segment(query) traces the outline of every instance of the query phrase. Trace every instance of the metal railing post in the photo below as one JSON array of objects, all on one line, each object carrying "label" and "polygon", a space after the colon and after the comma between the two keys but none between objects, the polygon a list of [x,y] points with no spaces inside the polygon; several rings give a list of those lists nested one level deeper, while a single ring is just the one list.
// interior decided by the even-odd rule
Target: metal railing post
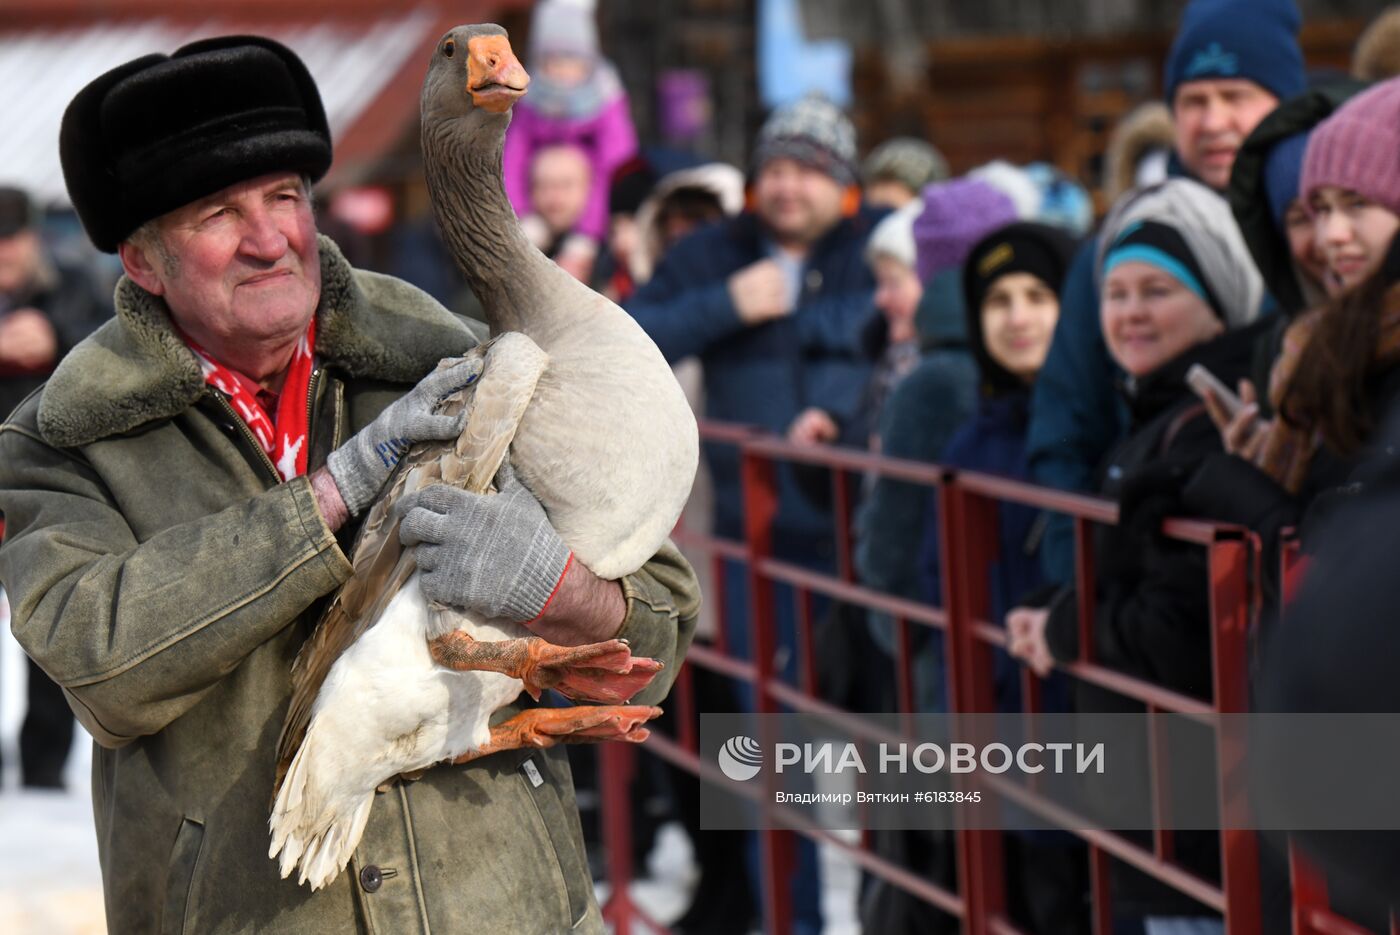
[{"label": "metal railing post", "polygon": [[[950,678],[954,724],[960,723],[957,715],[996,712],[991,649],[975,636],[975,622],[987,618],[990,610],[988,583],[997,548],[996,505],[960,487],[954,474],[946,473],[938,490],[940,526],[943,593],[948,620],[947,670]],[[958,866],[967,907],[966,930],[970,935],[989,933],[992,919],[1006,916],[1006,898],[1002,841],[999,831],[961,828],[956,832],[960,841]]]},{"label": "metal railing post", "polygon": [[613,923],[615,935],[630,935],[636,914],[628,887],[633,875],[633,855],[631,851],[631,811],[628,793],[636,773],[636,751],[632,745],[623,743],[601,744],[598,763],[602,822],[602,842],[607,854],[610,889],[607,917]]},{"label": "metal railing post", "polygon": [[[1249,710],[1249,638],[1254,606],[1250,570],[1257,551],[1257,536],[1217,533],[1216,542],[1208,547],[1213,647],[1212,646],[1215,708],[1223,715],[1243,714]],[[1254,831],[1224,828],[1221,832],[1222,866],[1222,887],[1225,897],[1225,922],[1229,935],[1262,935],[1258,841]],[[1243,814],[1248,805],[1238,800],[1246,793],[1244,752],[1233,739],[1227,741],[1226,735],[1235,733],[1217,726],[1217,757],[1219,813],[1226,823],[1231,815]]]},{"label": "metal railing post", "polygon": [[[750,643],[754,668],[754,700],[756,713],[760,715],[776,714],[779,708],[769,683],[777,677],[774,664],[777,643],[774,584],[763,572],[763,563],[772,556],[772,526],[778,510],[776,467],[772,461],[754,452],[746,444],[741,447],[741,483],[748,569]],[[771,827],[772,788],[767,788],[761,810],[765,816],[764,827],[759,833],[765,931],[773,935],[783,935],[791,930],[792,904],[790,883],[795,862],[794,832]],[[765,783],[772,775],[765,773]]]}]

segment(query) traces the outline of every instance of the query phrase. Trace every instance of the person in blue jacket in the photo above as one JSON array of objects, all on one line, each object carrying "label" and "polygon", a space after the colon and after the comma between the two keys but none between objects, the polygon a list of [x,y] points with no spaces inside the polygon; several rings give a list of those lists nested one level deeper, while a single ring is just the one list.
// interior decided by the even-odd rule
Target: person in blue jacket
[{"label": "person in blue jacket", "polygon": [[[968,342],[979,371],[979,395],[975,413],[956,430],[938,459],[942,465],[1028,481],[1026,447],[1031,390],[1047,355],[1060,308],[1058,294],[1074,254],[1075,241],[1060,228],[1033,222],[1016,222],[991,233],[973,248],[963,268],[962,281]],[[1002,620],[1009,609],[1045,585],[1039,554],[1046,521],[1045,513],[1029,506],[1001,504],[998,510],[999,555],[989,582],[992,620]],[[925,516],[919,567],[924,600],[942,604],[940,535],[937,502],[931,497]],[[920,655],[918,687],[922,710],[948,710],[942,667],[942,638],[934,638]],[[996,673],[998,709],[1008,711],[1020,709],[1019,664],[998,652]]]},{"label": "person in blue jacket", "polygon": [[[1074,253],[1075,240],[1061,228],[1033,222],[1014,222],[991,233],[973,247],[960,272],[967,342],[979,374],[976,411],[955,430],[938,459],[944,466],[1028,480],[1025,448],[1031,388],[1044,361],[1059,314],[1058,294]],[[1007,867],[1012,868],[1007,895],[1012,920],[1028,932],[1088,933],[1086,859],[1081,845],[1069,834],[1024,830],[1005,837]],[[1032,507],[1004,503],[997,508],[999,556],[987,578],[992,620],[1000,621],[1021,600],[1046,588],[1039,553],[1047,516]],[[948,711],[942,634],[920,632],[915,678],[920,711]],[[918,564],[923,599],[936,604],[943,603],[939,517],[935,499],[929,497]],[[999,649],[994,656],[995,699],[998,712],[1021,710],[1020,665]],[[1042,684],[1042,711],[1061,712],[1069,710],[1068,680],[1056,673]]]},{"label": "person in blue jacket", "polygon": [[[701,230],[675,245],[626,307],[671,362],[697,354],[705,367],[706,418],[754,425],[785,436],[799,419],[812,426],[803,440],[831,442],[854,415],[871,369],[862,347],[862,332],[874,316],[874,278],[863,256],[867,238],[885,211],[857,205],[854,128],[836,107],[818,98],[808,98],[775,113],[760,132],[752,176],[752,210]],[[799,559],[833,538],[830,513],[807,498],[784,471],[774,537],[776,551]],[[714,475],[717,535],[734,538],[743,533],[737,452],[731,446],[710,445],[705,454]]]},{"label": "person in blue jacket", "polygon": [[[751,425],[804,442],[831,442],[854,417],[871,371],[861,338],[874,314],[874,278],[863,256],[868,236],[887,211],[861,206],[856,181],[855,128],[839,109],[821,97],[810,96],[774,112],[757,136],[751,175],[752,210],[697,231],[675,245],[625,307],[672,363],[695,354],[703,362],[706,418]],[[774,555],[817,571],[833,571],[835,532],[830,505],[805,493],[790,465],[778,466],[779,507],[771,528]],[[714,534],[722,538],[743,539],[744,523],[738,452],[733,445],[706,444],[704,452],[714,483]],[[748,660],[751,646],[747,568],[737,562],[723,563],[723,615],[729,653]],[[800,842],[793,881],[794,933],[816,935],[821,929],[819,877],[814,846]],[[775,586],[775,671],[792,682],[797,670],[795,594],[789,587]],[[754,691],[746,684],[737,691],[740,710],[754,710]],[[756,849],[748,852],[750,875],[756,877]]]},{"label": "person in blue jacket", "polygon": [[[1175,123],[1176,143],[1168,174],[1193,178],[1219,193],[1227,189],[1236,155],[1248,135],[1282,101],[1306,90],[1304,62],[1296,36],[1302,20],[1294,0],[1191,0],[1184,10],[1165,68],[1164,91]],[[1096,240],[1080,248],[1060,294],[1062,312],[1051,349],[1033,394],[1028,446],[1032,476],[1038,483],[1068,490],[1093,491],[1097,467],[1126,430],[1129,416],[1115,387],[1120,372],[1109,357],[1101,334],[1095,268]],[[1057,516],[1050,524],[1042,553],[1046,572],[1053,580],[1068,584],[1073,572],[1072,528],[1068,520]]]}]

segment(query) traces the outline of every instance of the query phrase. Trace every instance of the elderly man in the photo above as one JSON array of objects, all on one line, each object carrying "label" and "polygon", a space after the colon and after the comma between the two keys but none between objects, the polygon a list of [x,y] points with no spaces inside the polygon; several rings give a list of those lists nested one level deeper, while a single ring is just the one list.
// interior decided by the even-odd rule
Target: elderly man
[{"label": "elderly man", "polygon": [[[1229,182],[1236,155],[1251,131],[1283,100],[1302,92],[1306,86],[1303,58],[1296,37],[1302,20],[1293,0],[1191,0],[1185,9],[1164,72],[1164,91],[1175,123],[1175,149],[1168,168],[1171,174],[1192,177],[1222,194]],[[1092,239],[1079,251],[1062,288],[1060,317],[1050,353],[1035,384],[1027,456],[1036,481],[1069,490],[1092,491],[1098,466],[1123,430],[1126,418],[1114,388],[1116,370],[1107,353],[1099,325],[1099,301],[1093,269],[1097,242]],[[1067,521],[1051,522],[1042,551],[1048,576],[1062,584],[1071,580],[1073,561],[1072,531]]]},{"label": "elderly man", "polygon": [[[126,275],[117,288],[117,318],[70,353],[44,388],[0,427],[0,499],[10,530],[0,554],[0,578],[12,596],[15,634],[62,688],[96,741],[93,793],[110,932],[254,932],[603,931],[584,858],[566,758],[559,749],[503,753],[384,787],[347,872],[316,894],[280,878],[266,851],[275,746],[290,692],[288,669],[327,596],[349,576],[346,549],[355,525],[409,443],[454,436],[460,424],[433,411],[441,397],[467,381],[461,367],[425,375],[479,339],[427,296],[397,280],[351,269],[332,242],[317,237],[307,189],[330,166],[331,148],[323,107],[309,73],[290,51],[268,40],[232,36],[140,58],[103,75],[77,94],[63,118],[61,152],[68,189],[89,236],[100,249],[119,253]],[[510,508],[501,496],[481,504],[501,533],[486,553],[459,542],[474,573],[540,635],[565,644],[618,634],[641,653],[673,664],[688,643],[698,598],[689,569],[670,547],[620,584],[545,560],[558,540],[532,497]],[[668,683],[651,685],[640,700],[658,701]]]}]

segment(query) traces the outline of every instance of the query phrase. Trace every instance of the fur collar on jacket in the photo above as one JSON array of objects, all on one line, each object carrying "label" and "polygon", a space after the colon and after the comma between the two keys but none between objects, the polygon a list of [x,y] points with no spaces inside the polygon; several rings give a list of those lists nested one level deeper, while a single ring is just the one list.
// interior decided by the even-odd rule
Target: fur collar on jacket
[{"label": "fur collar on jacket", "polygon": [[[78,345],[63,360],[45,386],[39,403],[38,424],[45,441],[58,447],[74,447],[128,431],[152,421],[171,418],[191,407],[205,391],[205,381],[193,355],[175,332],[165,302],[123,276],[115,291],[116,317]],[[485,328],[473,331],[429,296],[401,280],[352,268],[332,241],[323,236],[319,239],[323,289],[318,310],[317,357],[354,377],[408,383],[416,382],[444,357],[458,355],[485,338]]]}]

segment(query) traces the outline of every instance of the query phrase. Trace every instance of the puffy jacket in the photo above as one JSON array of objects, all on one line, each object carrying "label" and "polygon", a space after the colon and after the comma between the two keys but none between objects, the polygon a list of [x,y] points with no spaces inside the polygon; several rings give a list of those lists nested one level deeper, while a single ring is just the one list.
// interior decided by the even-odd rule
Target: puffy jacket
[{"label": "puffy jacket", "polygon": [[[1128,435],[1113,451],[1101,470],[1101,494],[1120,501],[1119,524],[1101,528],[1095,538],[1096,595],[1093,637],[1096,663],[1186,694],[1209,698],[1211,692],[1210,605],[1208,568],[1202,547],[1165,538],[1159,530],[1164,517],[1184,515],[1180,499],[1180,480],[1189,466],[1223,449],[1218,431],[1183,377],[1192,364],[1200,362],[1228,385],[1248,373],[1253,347],[1268,321],[1261,321],[1190,349],[1139,381],[1128,397],[1132,420]],[[1115,909],[1128,915],[1198,915],[1199,905],[1130,867],[1114,867]],[[1073,589],[1066,587],[1052,602],[1046,635],[1054,657],[1062,662],[1079,658],[1078,606]],[[1219,845],[1213,833],[1189,832],[1176,834],[1176,853],[1182,865],[1210,879],[1219,873]],[[1140,704],[1082,681],[1075,692],[1076,710],[1089,713],[1142,711]],[[1089,796],[1116,799],[1146,795],[1146,776],[1140,784],[1117,777],[1111,787],[1087,786]],[[1145,751],[1138,750],[1136,762],[1146,762]]]},{"label": "puffy jacket", "polygon": [[[1027,458],[1034,482],[1059,489],[1084,492],[1094,489],[1095,473],[1103,458],[1127,428],[1128,416],[1120,396],[1113,389],[1119,372],[1104,344],[1099,316],[1099,296],[1094,268],[1098,238],[1090,238],[1079,248],[1061,290],[1060,312],[1051,346],[1032,392],[1030,428],[1027,439]],[[1073,577],[1073,525],[1060,517],[1051,520],[1042,553],[1047,579],[1067,584]]]},{"label": "puffy jacket", "polygon": [[[864,209],[840,222],[811,248],[802,273],[802,288],[794,314],[750,328],[741,323],[726,285],[730,275],[769,256],[769,243],[756,216],[748,212],[697,231],[675,245],[662,260],[653,277],[625,306],[672,363],[691,355],[699,355],[704,369],[707,418],[754,425],[782,434],[802,409],[819,406],[844,425],[854,417],[871,368],[862,353],[861,334],[873,314],[874,281],[863,255],[865,241],[883,211]],[[813,538],[831,539],[829,513],[803,495],[790,470],[780,471],[780,504],[774,532],[780,550],[786,542],[799,549]],[[714,477],[717,534],[735,537],[742,529],[738,455],[732,446],[706,445],[706,456]]]}]

